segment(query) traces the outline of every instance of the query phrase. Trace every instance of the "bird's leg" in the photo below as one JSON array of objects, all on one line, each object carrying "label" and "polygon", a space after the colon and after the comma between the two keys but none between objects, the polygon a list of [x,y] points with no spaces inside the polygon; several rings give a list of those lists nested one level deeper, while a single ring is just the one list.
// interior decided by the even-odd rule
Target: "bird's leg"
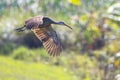
[{"label": "bird's leg", "polygon": [[25,30],[26,28],[24,26],[16,29],[15,28],[16,31],[20,32]]}]

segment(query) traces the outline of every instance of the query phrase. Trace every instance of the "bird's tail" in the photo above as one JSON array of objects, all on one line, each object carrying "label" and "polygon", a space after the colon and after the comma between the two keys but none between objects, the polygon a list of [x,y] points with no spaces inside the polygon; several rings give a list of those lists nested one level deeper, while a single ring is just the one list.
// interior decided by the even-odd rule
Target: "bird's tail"
[{"label": "bird's tail", "polygon": [[15,31],[20,32],[25,30],[26,29],[24,25],[23,27],[22,27],[15,29]]}]

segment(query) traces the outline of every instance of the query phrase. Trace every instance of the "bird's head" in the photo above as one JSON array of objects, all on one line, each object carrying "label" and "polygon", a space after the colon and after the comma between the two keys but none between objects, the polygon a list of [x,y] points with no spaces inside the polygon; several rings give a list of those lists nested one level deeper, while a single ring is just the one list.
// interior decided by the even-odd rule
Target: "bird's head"
[{"label": "bird's head", "polygon": [[72,29],[70,26],[61,21],[57,23],[60,25],[63,25],[68,27],[68,28]]},{"label": "bird's head", "polygon": [[70,26],[61,21],[59,22],[57,22],[47,17],[44,17],[43,19],[43,23],[46,24],[55,24],[67,26],[68,28],[72,29]]}]

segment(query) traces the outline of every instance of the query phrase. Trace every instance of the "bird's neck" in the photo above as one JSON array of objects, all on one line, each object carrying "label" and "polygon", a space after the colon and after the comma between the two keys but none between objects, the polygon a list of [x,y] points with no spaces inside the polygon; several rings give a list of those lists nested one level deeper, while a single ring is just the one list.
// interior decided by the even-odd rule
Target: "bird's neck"
[{"label": "bird's neck", "polygon": [[46,24],[60,24],[60,22],[57,22],[49,18],[45,17],[43,19],[43,23]]},{"label": "bird's neck", "polygon": [[60,24],[60,22],[57,22],[51,19],[50,18],[50,23],[53,24]]},{"label": "bird's neck", "polygon": [[60,22],[57,22],[53,21],[52,24],[60,24]]}]

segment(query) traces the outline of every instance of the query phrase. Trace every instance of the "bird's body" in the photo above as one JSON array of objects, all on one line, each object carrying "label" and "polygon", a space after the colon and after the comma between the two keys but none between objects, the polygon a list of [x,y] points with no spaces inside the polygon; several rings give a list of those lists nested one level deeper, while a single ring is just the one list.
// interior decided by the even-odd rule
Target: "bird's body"
[{"label": "bird's body", "polygon": [[55,31],[52,29],[51,24],[57,24],[64,25],[70,28],[72,27],[70,27],[64,23],[62,22],[56,22],[51,19],[47,17],[40,16],[36,16],[34,17],[29,19],[25,21],[25,25],[22,27],[15,29],[18,31],[24,31],[25,29],[32,30],[34,33],[43,44],[43,45],[47,51],[50,55],[55,56],[60,55],[60,54],[62,51],[62,46],[58,37]]}]

